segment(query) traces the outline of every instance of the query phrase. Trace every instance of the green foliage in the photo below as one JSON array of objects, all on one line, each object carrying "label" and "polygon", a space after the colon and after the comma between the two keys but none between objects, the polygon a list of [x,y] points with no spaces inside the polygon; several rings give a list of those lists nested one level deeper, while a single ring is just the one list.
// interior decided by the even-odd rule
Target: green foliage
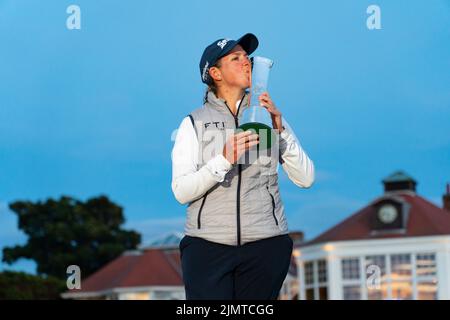
[{"label": "green foliage", "polygon": [[28,241],[24,246],[4,247],[3,252],[3,261],[10,265],[21,258],[34,259],[37,264],[37,273],[44,275],[53,276],[60,279],[67,279],[66,269],[70,265],[78,265],[81,269],[82,277],[85,278],[121,254],[125,250],[135,249],[140,242],[141,238],[140,234],[134,231],[122,230],[121,226],[124,222],[123,209],[109,200],[105,195],[82,202],[67,196],[63,196],[57,201],[50,199],[44,202],[18,201],[10,204],[9,208],[18,215],[19,228],[29,236]]},{"label": "green foliage", "polygon": [[31,275],[21,272],[4,271],[0,273],[0,300],[8,299],[13,300],[20,300],[27,299],[25,300],[46,299],[60,299],[60,293],[67,289],[65,281],[60,280],[53,277],[46,277]]}]

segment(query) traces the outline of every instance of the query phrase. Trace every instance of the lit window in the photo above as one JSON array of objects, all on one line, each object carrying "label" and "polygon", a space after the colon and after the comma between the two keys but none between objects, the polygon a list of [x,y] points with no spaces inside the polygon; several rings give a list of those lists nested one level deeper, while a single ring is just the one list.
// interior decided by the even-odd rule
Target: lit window
[{"label": "lit window", "polygon": [[131,292],[129,293],[124,293],[120,294],[119,299],[122,300],[149,300],[150,296],[150,293],[148,292]]},{"label": "lit window", "polygon": [[371,256],[367,256],[365,259],[366,285],[367,289],[367,298],[370,300],[382,300],[387,299],[388,295],[388,291],[386,269],[386,259],[384,255],[375,255]]},{"label": "lit window", "polygon": [[435,276],[436,274],[436,261],[435,254],[431,253],[429,254],[417,254],[416,259],[416,272],[417,276]]},{"label": "lit window", "polygon": [[412,299],[413,295],[412,280],[411,254],[395,254],[390,256],[391,262],[391,281],[392,299],[397,300],[403,300]]},{"label": "lit window", "polygon": [[411,276],[411,263],[410,254],[394,254],[396,255],[391,255],[391,264],[392,280],[394,281],[404,279],[409,279]]},{"label": "lit window", "polygon": [[[415,298],[421,300],[431,300],[438,299],[438,286],[436,253],[419,253],[415,254],[405,253],[400,254],[384,255],[374,255],[363,257],[348,257],[341,260],[343,299],[350,300],[362,299],[377,300],[384,299],[405,300]],[[360,278],[360,260],[364,268],[362,272],[367,274]]]},{"label": "lit window", "polygon": [[436,257],[434,253],[421,253],[416,255],[416,267],[417,289],[417,299],[422,300],[436,300],[437,298],[438,287]]},{"label": "lit window", "polygon": [[417,289],[418,299],[421,300],[437,300],[437,283],[435,282],[419,282],[417,285]]},{"label": "lit window", "polygon": [[412,299],[413,290],[411,282],[407,281],[394,281],[396,282],[392,282],[391,286],[392,294],[392,299],[395,300],[408,300]]}]

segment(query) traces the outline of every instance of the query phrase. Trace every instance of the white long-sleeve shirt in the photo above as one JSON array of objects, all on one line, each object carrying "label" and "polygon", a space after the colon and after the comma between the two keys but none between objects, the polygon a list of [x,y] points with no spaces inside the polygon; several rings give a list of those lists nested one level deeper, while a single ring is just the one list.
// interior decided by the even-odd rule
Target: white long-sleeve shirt
[{"label": "white long-sleeve shirt", "polygon": [[[196,132],[189,117],[185,117],[178,128],[172,153],[172,189],[176,198],[182,205],[193,201],[201,197],[216,184],[223,181],[228,171],[232,168],[232,164],[221,154],[219,154],[209,160],[204,166],[197,170],[197,166],[199,145]],[[281,132],[280,136],[286,148],[281,155],[283,168],[290,180],[299,187],[308,188],[313,184],[314,180],[315,172],[313,163],[304,151],[287,122],[283,118],[282,122],[285,129]]]}]

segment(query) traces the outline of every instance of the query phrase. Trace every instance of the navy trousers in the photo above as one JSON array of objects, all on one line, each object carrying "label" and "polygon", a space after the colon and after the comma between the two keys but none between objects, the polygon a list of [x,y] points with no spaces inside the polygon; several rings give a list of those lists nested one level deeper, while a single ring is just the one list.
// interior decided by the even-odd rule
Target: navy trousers
[{"label": "navy trousers", "polygon": [[186,293],[186,300],[212,299],[217,300],[276,300],[289,268],[293,246],[291,238],[287,234],[251,242],[240,246],[233,246],[214,243],[198,237],[185,236],[180,243],[180,249],[183,277]]}]

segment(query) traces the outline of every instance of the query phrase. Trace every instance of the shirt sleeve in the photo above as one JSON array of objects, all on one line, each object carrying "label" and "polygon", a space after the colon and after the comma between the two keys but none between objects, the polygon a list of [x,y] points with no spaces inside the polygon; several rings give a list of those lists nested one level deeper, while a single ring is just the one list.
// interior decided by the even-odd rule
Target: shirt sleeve
[{"label": "shirt sleeve", "polygon": [[280,134],[280,162],[284,171],[285,171],[290,180],[299,187],[307,188],[311,187],[315,179],[315,169],[313,161],[311,160],[303,149],[295,134],[285,119],[283,117],[282,122],[285,129]]},{"label": "shirt sleeve", "polygon": [[199,147],[196,132],[189,117],[185,117],[181,123],[177,131],[174,146],[172,150],[172,181],[171,186],[175,197],[182,205],[193,201],[201,197],[217,183],[224,181],[225,176],[232,167],[232,165],[222,154],[218,154],[207,162],[204,166],[197,170],[198,163]]}]

